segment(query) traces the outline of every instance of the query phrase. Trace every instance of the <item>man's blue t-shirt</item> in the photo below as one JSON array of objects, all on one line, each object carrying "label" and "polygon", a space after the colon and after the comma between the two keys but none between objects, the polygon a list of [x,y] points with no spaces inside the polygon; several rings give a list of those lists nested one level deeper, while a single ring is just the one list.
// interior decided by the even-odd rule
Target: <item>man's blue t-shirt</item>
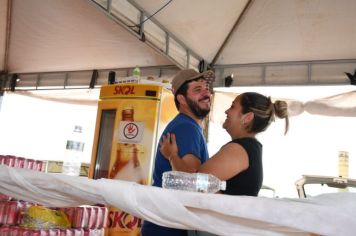
[{"label": "man's blue t-shirt", "polygon": [[[209,158],[205,139],[202,132],[202,128],[190,117],[180,112],[167,126],[163,133],[164,134],[171,133],[175,134],[179,152],[179,156],[182,157],[187,154],[192,154],[198,158],[202,164]],[[154,167],[153,178],[153,186],[162,187],[162,176],[164,172],[172,170],[172,168],[169,162],[160,152],[158,147],[156,151],[155,163]]]},{"label": "man's blue t-shirt", "polygon": [[[182,157],[187,154],[192,154],[196,156],[203,164],[209,157],[205,139],[202,132],[202,128],[190,117],[184,114],[179,113],[167,126],[162,135],[164,135],[169,132],[175,134],[179,152],[179,156]],[[169,228],[157,225],[145,220],[141,232],[143,236],[187,236],[187,230],[183,230],[179,229]],[[162,187],[162,176],[164,172],[172,170],[172,168],[169,162],[160,152],[158,147],[156,153],[154,169],[153,176],[153,186]]]}]

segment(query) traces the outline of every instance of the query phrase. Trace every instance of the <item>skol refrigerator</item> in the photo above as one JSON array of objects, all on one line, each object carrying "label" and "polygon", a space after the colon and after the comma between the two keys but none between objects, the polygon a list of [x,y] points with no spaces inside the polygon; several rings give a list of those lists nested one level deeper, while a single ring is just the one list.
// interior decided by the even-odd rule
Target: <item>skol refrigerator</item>
[{"label": "skol refrigerator", "polygon": [[[134,181],[141,184],[151,184],[152,169],[159,138],[165,127],[168,123],[177,113],[174,103],[174,98],[170,90],[159,84],[126,84],[114,84],[101,87],[93,146],[92,157],[89,173],[89,177],[96,179],[103,178],[107,178]],[[109,217],[109,224],[107,229],[108,235],[140,235],[140,229],[143,221],[140,219],[118,209],[110,208]]]}]

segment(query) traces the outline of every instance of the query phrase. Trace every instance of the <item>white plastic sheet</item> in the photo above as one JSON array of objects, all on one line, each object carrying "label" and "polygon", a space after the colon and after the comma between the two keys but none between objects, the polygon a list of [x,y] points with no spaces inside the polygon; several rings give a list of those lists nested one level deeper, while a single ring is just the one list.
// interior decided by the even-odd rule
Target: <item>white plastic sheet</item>
[{"label": "white plastic sheet", "polygon": [[[329,116],[350,117],[356,117],[356,90],[346,92],[326,97],[316,99],[309,101],[304,102],[293,99],[287,98],[280,98],[272,97],[272,101],[278,100],[282,100],[287,102],[288,106],[288,113],[290,117],[300,115],[306,112],[310,114],[317,115]],[[211,122],[223,124],[226,116],[224,111],[227,110],[231,103],[239,93],[229,92],[216,92],[214,96],[214,105],[213,103]]]},{"label": "white plastic sheet", "polygon": [[0,192],[20,199],[49,206],[70,206],[99,203],[114,206],[141,218],[166,226],[187,229],[195,229],[207,231],[220,235],[307,235],[311,232],[323,235],[353,235],[356,230],[356,193],[344,193],[326,194],[307,199],[282,199],[274,198],[239,196],[233,196],[187,192],[141,185],[131,182],[106,179],[94,180],[83,177],[73,177],[60,174],[50,174],[23,169],[18,169],[0,165]]}]

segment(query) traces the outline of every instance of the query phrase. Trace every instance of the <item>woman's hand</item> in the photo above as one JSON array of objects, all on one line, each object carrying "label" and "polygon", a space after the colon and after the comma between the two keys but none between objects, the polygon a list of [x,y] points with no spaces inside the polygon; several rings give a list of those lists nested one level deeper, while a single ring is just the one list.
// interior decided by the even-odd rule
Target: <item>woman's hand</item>
[{"label": "woman's hand", "polygon": [[176,139],[174,134],[166,133],[168,134],[164,135],[162,139],[159,144],[160,144],[160,151],[163,156],[168,160],[170,161],[172,156],[174,155],[178,155],[178,147],[176,143]]}]

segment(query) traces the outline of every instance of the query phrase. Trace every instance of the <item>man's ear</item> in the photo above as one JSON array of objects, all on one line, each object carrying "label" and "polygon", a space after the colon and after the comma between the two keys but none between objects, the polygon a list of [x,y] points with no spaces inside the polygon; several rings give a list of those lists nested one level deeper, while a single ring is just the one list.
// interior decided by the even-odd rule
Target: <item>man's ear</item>
[{"label": "man's ear", "polygon": [[180,104],[186,104],[186,100],[184,96],[182,94],[178,94],[180,95],[177,95],[177,99]]}]

